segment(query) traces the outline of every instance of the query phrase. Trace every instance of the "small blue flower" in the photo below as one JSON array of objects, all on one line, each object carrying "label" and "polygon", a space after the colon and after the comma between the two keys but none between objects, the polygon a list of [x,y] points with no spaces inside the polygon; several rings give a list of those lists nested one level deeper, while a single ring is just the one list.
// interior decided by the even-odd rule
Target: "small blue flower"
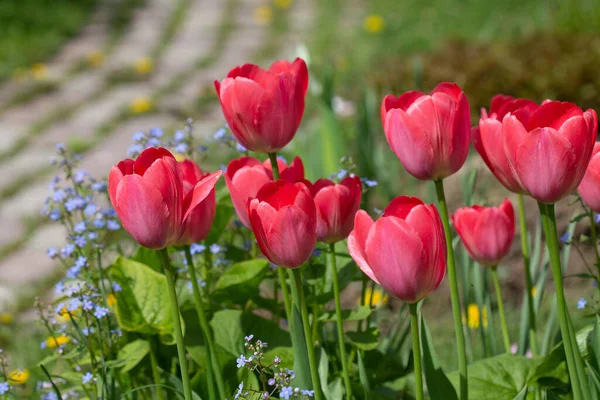
[{"label": "small blue flower", "polygon": [[75,266],[73,266],[68,269],[66,273],[66,277],[69,279],[76,279],[78,276],[81,270],[82,269]]},{"label": "small blue flower", "polygon": [[313,248],[312,255],[314,257],[320,257],[320,256],[322,252],[322,250],[315,248],[314,250]]},{"label": "small blue flower", "polygon": [[67,243],[61,250],[61,255],[63,258],[67,257],[72,254],[75,250],[75,248],[74,244],[70,243]]},{"label": "small blue flower", "polygon": [[90,333],[94,333],[95,331],[93,327],[89,327],[91,328],[82,328],[82,332],[85,336],[89,336]]},{"label": "small blue flower", "polygon": [[302,394],[307,396],[309,397],[313,397],[314,395],[314,390],[310,390],[305,389],[301,390],[301,392]]},{"label": "small blue flower", "polygon": [[245,336],[245,341],[248,342],[252,340],[254,336],[255,335],[251,334],[247,336]]},{"label": "small blue flower", "polygon": [[88,235],[88,239],[93,241],[97,239],[98,238],[98,234],[95,232],[90,232]]},{"label": "small blue flower", "polygon": [[108,308],[98,306],[95,308],[94,315],[96,318],[100,318],[104,317],[109,314],[107,313],[109,312]]},{"label": "small blue flower", "polygon": [[65,197],[65,191],[61,189],[57,189],[53,194],[53,201],[58,203],[63,201]]},{"label": "small blue flower", "polygon": [[55,293],[60,294],[62,294],[65,288],[64,282],[62,280],[55,285]]},{"label": "small blue flower", "polygon": [[82,221],[75,225],[73,229],[75,233],[79,233],[80,234],[86,231],[86,225],[85,221]]},{"label": "small blue flower", "polygon": [[226,136],[227,132],[225,128],[221,128],[215,132],[213,136],[214,140],[219,141],[221,140]]},{"label": "small blue flower", "polygon": [[222,247],[215,243],[210,246],[210,252],[213,254],[217,254],[222,251]]},{"label": "small blue flower", "polygon": [[56,221],[60,219],[61,218],[61,214],[59,209],[54,209],[49,213],[49,217],[52,221]]},{"label": "small blue flower", "polygon": [[592,282],[592,287],[596,288],[598,287],[598,283],[597,280],[594,279]]},{"label": "small blue flower", "polygon": [[284,388],[283,386],[280,392],[280,397],[285,400],[289,400],[290,397],[293,396],[293,390],[291,386],[285,386]]},{"label": "small blue flower", "polygon": [[236,146],[236,150],[241,153],[245,153],[249,150],[239,143],[237,143]]},{"label": "small blue flower", "polygon": [[87,372],[82,378],[82,384],[87,384],[92,381],[93,377],[93,374],[91,372]]},{"label": "small blue flower", "polygon": [[93,223],[95,228],[100,229],[102,229],[106,224],[105,220],[98,218],[96,219],[95,219]]},{"label": "small blue flower", "polygon": [[69,302],[68,311],[73,312],[79,308],[81,307],[82,303],[78,298],[74,298]]},{"label": "small blue flower", "polygon": [[121,227],[119,223],[117,221],[113,220],[108,220],[107,225],[106,225],[108,230],[115,231],[120,229]]},{"label": "small blue flower", "polygon": [[77,247],[82,248],[87,244],[87,239],[83,236],[77,236],[74,238],[74,242]]},{"label": "small blue flower", "polygon": [[205,252],[206,246],[203,244],[193,243],[195,244],[191,244],[190,249],[191,254],[193,255]]},{"label": "small blue flower", "polygon": [[600,223],[600,214],[598,214],[594,213],[594,220],[596,224]]},{"label": "small blue flower", "polygon": [[188,150],[188,145],[185,143],[180,143],[175,146],[175,151],[178,153],[186,153]]},{"label": "small blue flower", "polygon": [[61,151],[65,150],[65,144],[63,143],[59,143],[55,145],[55,149],[57,152],[61,152]]},{"label": "small blue flower", "polygon": [[82,268],[86,266],[87,262],[87,258],[82,256],[81,256],[77,258],[74,265],[75,266],[79,268]]},{"label": "small blue flower", "polygon": [[561,236],[560,239],[562,243],[566,243],[568,240],[569,242],[570,236],[568,232],[567,232]]},{"label": "small blue flower", "polygon": [[349,172],[345,169],[341,169],[336,175],[337,179],[343,179],[348,173]]},{"label": "small blue flower", "polygon": [[57,257],[58,255],[58,251],[55,247],[51,247],[47,249],[46,253],[49,258],[53,259]]},{"label": "small blue flower", "polygon": [[81,170],[78,170],[73,176],[73,180],[74,180],[76,184],[81,184],[85,179],[85,177],[89,175],[89,173],[85,171]]},{"label": "small blue flower", "polygon": [[152,137],[147,141],[146,148],[155,147],[159,147],[161,146],[161,142],[159,139]]},{"label": "small blue flower", "polygon": [[177,130],[174,134],[174,136],[173,137],[176,142],[180,142],[186,139],[186,132],[182,130]]},{"label": "small blue flower", "polygon": [[118,292],[117,293],[122,291],[122,287],[118,283],[114,282],[112,284],[112,288],[114,292]]},{"label": "small blue flower", "polygon": [[577,308],[580,309],[584,309],[586,307],[587,303],[587,302],[584,298],[580,298],[577,304]]},{"label": "small blue flower", "polygon": [[241,368],[245,366],[247,361],[248,361],[245,357],[244,355],[240,355],[237,359],[236,361],[237,363],[237,368]]},{"label": "small blue flower", "polygon": [[6,394],[10,389],[9,383],[7,382],[1,382],[0,385],[0,395]]},{"label": "small blue flower", "polygon": [[142,141],[145,137],[145,133],[140,131],[141,132],[135,132],[132,136],[132,141],[137,142],[138,142]]},{"label": "small blue flower", "polygon": [[96,182],[91,185],[91,189],[98,192],[105,192],[107,188],[107,186],[106,182],[100,181],[101,182]]},{"label": "small blue flower", "polygon": [[164,131],[160,128],[152,128],[149,132],[149,136],[150,136],[154,138],[160,138],[160,137],[164,136]]},{"label": "small blue flower", "polygon": [[59,400],[58,397],[58,396],[55,392],[51,391],[43,394],[42,393],[41,400]]},{"label": "small blue flower", "polygon": [[87,216],[93,216],[95,215],[97,211],[97,206],[95,205],[96,204],[90,203],[85,207],[84,212]]},{"label": "small blue flower", "polygon": [[243,390],[243,386],[244,384],[245,383],[241,382],[238,387],[238,389],[234,397],[234,400],[237,400],[241,395]]},{"label": "small blue flower", "polygon": [[374,187],[378,185],[378,182],[375,180],[370,180],[366,178],[362,178],[361,180],[364,185],[368,187]]},{"label": "small blue flower", "polygon": [[55,307],[54,311],[56,314],[61,315],[64,311],[65,306],[64,303],[60,303]]},{"label": "small blue flower", "polygon": [[268,383],[269,386],[274,386],[276,384],[276,380],[274,378],[270,378],[272,379],[269,379],[267,383]]},{"label": "small blue flower", "polygon": [[209,147],[205,145],[201,145],[197,147],[197,151],[201,153],[204,152],[208,151]]},{"label": "small blue flower", "polygon": [[140,153],[144,150],[142,145],[140,144],[135,144],[133,145],[132,145],[128,148],[127,153],[129,156],[133,156],[136,155]]},{"label": "small blue flower", "polygon": [[82,308],[86,311],[91,311],[94,307],[94,303],[89,299],[84,299]]}]

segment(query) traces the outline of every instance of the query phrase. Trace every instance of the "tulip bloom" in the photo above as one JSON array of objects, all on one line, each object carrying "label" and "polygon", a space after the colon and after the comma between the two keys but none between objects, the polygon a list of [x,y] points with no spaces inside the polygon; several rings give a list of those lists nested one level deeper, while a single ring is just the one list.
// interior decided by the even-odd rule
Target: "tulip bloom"
[{"label": "tulip bloom", "polygon": [[571,193],[578,187],[584,176],[591,157],[597,132],[598,124],[596,112],[590,109],[584,112],[574,104],[567,102],[547,101],[532,113],[528,121],[521,120],[518,112],[506,114],[502,123],[503,146],[513,178],[517,181],[523,191],[541,203],[550,204],[555,203]]},{"label": "tulip bloom", "polygon": [[579,193],[586,204],[596,213],[600,213],[600,142],[596,142],[593,151],[591,159],[583,179],[578,188]]},{"label": "tulip bloom", "polygon": [[398,196],[389,204],[380,218],[376,222],[363,210],[358,211],[355,218],[355,226],[348,239],[348,248],[351,256],[366,275],[382,286],[393,296],[409,303],[415,303],[426,297],[438,287],[445,274],[446,268],[446,242],[440,217],[434,205],[426,205],[418,198],[403,196]]},{"label": "tulip bloom", "polygon": [[248,211],[252,228],[262,253],[272,262],[280,267],[293,268],[299,267],[309,259],[316,243],[316,211],[314,202],[307,187],[302,183],[293,184],[282,180],[266,183],[248,205]]},{"label": "tulip bloom", "polygon": [[360,206],[362,191],[362,187],[360,179],[355,176],[346,178],[336,185],[331,181],[327,179],[321,179],[315,182],[311,187],[311,191],[315,204],[317,212],[317,240],[327,243],[335,243],[348,237],[354,226],[354,217]]},{"label": "tulip bloom", "polygon": [[108,181],[108,189],[110,200],[126,231],[143,246],[153,249],[160,249],[176,244],[185,232],[186,225],[196,208],[209,196],[221,174],[220,170],[198,181],[184,196],[184,173],[172,154],[164,148],[148,148],[140,154],[136,160],[126,159],[111,168]]},{"label": "tulip bloom", "polygon": [[298,128],[302,118],[305,106],[305,97],[308,86],[308,71],[305,63],[301,58],[297,58],[291,63],[285,60],[276,61],[267,71],[256,65],[246,64],[234,68],[223,81],[214,82],[226,121],[237,141],[249,150],[266,153],[277,152],[292,140]]},{"label": "tulip bloom", "polygon": [[515,235],[515,219],[513,206],[508,198],[498,207],[485,207],[477,205],[458,209],[452,217],[453,224],[468,252],[472,259],[483,265],[490,266],[497,266],[502,259],[506,256],[509,251]]},{"label": "tulip bloom", "polygon": [[[236,213],[243,225],[250,229],[251,226],[248,215],[248,201],[255,197],[261,187],[265,184],[273,181],[273,177],[270,163],[268,159],[263,163],[254,158],[247,156],[232,160],[227,167],[225,175],[225,181],[231,196]],[[289,167],[282,160],[278,158],[278,162],[281,178],[292,183],[299,182],[304,180],[304,167],[300,157],[295,157]]]},{"label": "tulip bloom", "polygon": [[522,194],[523,190],[517,181],[513,176],[506,156],[504,152],[502,129],[502,121],[505,115],[509,113],[516,114],[520,120],[526,123],[529,119],[531,115],[539,106],[532,101],[525,99],[516,99],[512,97],[503,95],[497,95],[492,98],[489,114],[483,107],[481,110],[481,115],[478,126],[472,128],[471,133],[471,138],[474,146],[490,170],[505,188],[512,192]]},{"label": "tulip bloom", "polygon": [[381,107],[381,118],[387,140],[391,148],[409,173],[421,180],[435,180],[442,179],[457,172],[465,162],[468,153],[470,134],[470,113],[467,97],[457,84],[444,82],[437,85],[430,95],[415,91],[409,91],[397,98],[388,94],[383,100]]}]

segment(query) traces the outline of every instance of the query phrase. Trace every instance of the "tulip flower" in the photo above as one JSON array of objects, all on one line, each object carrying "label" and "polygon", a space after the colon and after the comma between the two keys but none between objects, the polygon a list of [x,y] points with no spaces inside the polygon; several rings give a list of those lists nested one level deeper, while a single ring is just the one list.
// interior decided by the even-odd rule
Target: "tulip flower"
[{"label": "tulip flower", "polygon": [[590,109],[584,112],[574,104],[568,102],[548,101],[535,110],[527,120],[523,120],[519,112],[509,113],[503,118],[502,125],[503,147],[514,179],[525,193],[544,204],[552,204],[572,193],[580,184],[584,176],[591,157],[597,132],[598,124],[596,112]]},{"label": "tulip flower", "polygon": [[438,85],[429,95],[416,91],[409,91],[397,98],[388,94],[383,100],[381,107],[381,119],[388,143],[407,171],[418,179],[427,180],[439,180],[451,175],[458,171],[464,163],[468,153],[470,134],[470,113],[467,98],[458,85],[445,82]]},{"label": "tulip flower", "polygon": [[277,152],[292,140],[298,128],[302,118],[305,106],[305,97],[308,86],[308,71],[305,63],[301,58],[297,58],[291,63],[285,60],[276,61],[267,71],[256,65],[246,64],[237,67],[230,71],[227,77],[221,81],[214,82],[224,115],[229,127],[238,142],[248,149],[256,152],[271,153]]},{"label": "tulip flower", "polygon": [[311,192],[315,202],[317,213],[317,240],[331,244],[342,240],[348,237],[354,226],[354,217],[360,206],[362,191],[361,180],[356,176],[344,178],[339,184],[335,184],[331,181],[327,179],[321,179],[316,181],[314,185],[310,185]]},{"label": "tulip flower", "polygon": [[140,154],[136,160],[126,159],[113,166],[109,173],[108,188],[110,200],[126,231],[143,246],[153,249],[161,249],[177,243],[184,233],[185,227],[194,210],[209,196],[221,174],[220,170],[202,179],[184,194],[183,171],[171,153],[163,148],[148,148]]},{"label": "tulip flower", "polygon": [[[234,207],[239,218],[243,225],[250,229],[251,226],[248,215],[248,201],[255,197],[261,187],[265,184],[273,181],[273,176],[269,159],[263,163],[254,158],[248,156],[232,160],[227,167],[225,175],[225,181],[231,196]],[[281,178],[292,183],[299,182],[304,180],[304,167],[300,157],[296,157],[288,167],[283,160],[277,159],[281,173]]]},{"label": "tulip flower", "polygon": [[594,146],[592,156],[583,179],[578,188],[579,193],[586,204],[596,213],[600,213],[600,142],[596,142]]},{"label": "tulip flower", "polygon": [[478,126],[472,128],[471,133],[471,137],[474,147],[481,156],[490,170],[503,186],[512,192],[519,193],[523,192],[522,188],[513,176],[506,156],[504,152],[502,129],[502,121],[505,115],[509,113],[518,115],[520,120],[526,122],[534,111],[539,107],[536,103],[527,99],[516,99],[512,97],[503,95],[497,95],[492,98],[489,114],[483,107],[481,110],[481,115]]},{"label": "tulip flower", "polygon": [[440,216],[433,205],[426,205],[418,198],[403,196],[395,198],[387,207],[381,217],[375,222],[364,210],[359,210],[355,217],[355,226],[348,239],[348,247],[350,254],[362,271],[373,280],[382,286],[393,296],[409,303],[415,303],[426,297],[438,287],[446,271],[446,242]]},{"label": "tulip flower", "polygon": [[293,184],[283,180],[266,183],[258,192],[255,198],[248,203],[248,212],[252,228],[262,253],[272,262],[280,267],[291,268],[298,268],[309,259],[316,243],[316,211],[314,202],[307,187],[302,183]]},{"label": "tulip flower", "polygon": [[513,206],[508,198],[498,207],[485,207],[477,205],[458,209],[452,217],[453,224],[470,256],[480,264],[488,266],[497,266],[500,261],[505,257],[510,249],[515,233],[515,219]]}]

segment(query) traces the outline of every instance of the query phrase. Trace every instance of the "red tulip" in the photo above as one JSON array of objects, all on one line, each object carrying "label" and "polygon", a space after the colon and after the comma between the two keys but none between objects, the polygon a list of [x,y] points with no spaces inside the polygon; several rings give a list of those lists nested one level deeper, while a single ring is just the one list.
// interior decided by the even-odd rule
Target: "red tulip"
[{"label": "red tulip", "polygon": [[[239,218],[243,225],[250,229],[251,226],[248,215],[248,201],[255,197],[261,187],[265,184],[273,180],[270,161],[268,160],[263,163],[256,159],[251,157],[240,157],[242,158],[232,160],[227,167],[225,175],[225,181],[231,196],[234,207]],[[283,161],[278,158],[278,162],[281,178],[292,183],[298,182],[304,180],[304,167],[300,157],[295,157],[289,167]]]},{"label": "red tulip", "polygon": [[154,249],[161,249],[177,243],[183,234],[188,219],[197,206],[209,196],[221,174],[220,170],[203,179],[184,196],[183,171],[171,153],[163,148],[148,148],[140,154],[136,160],[126,159],[113,166],[109,175],[108,188],[110,200],[126,231],[143,246]]},{"label": "red tulip", "polygon": [[474,146],[490,170],[500,182],[504,186],[510,191],[517,193],[523,192],[520,185],[513,176],[503,147],[502,120],[506,114],[511,113],[516,114],[521,121],[526,122],[530,116],[539,106],[532,101],[525,99],[514,99],[513,97],[502,95],[497,95],[492,98],[489,114],[483,107],[481,110],[481,115],[478,126],[472,128],[471,133],[471,138]]},{"label": "red tulip", "polygon": [[485,207],[477,205],[458,209],[452,217],[453,223],[464,245],[472,259],[483,265],[492,266],[497,266],[502,259],[506,256],[509,251],[515,235],[515,223],[514,210],[510,200],[506,199],[499,207]]},{"label": "red tulip", "polygon": [[[216,194],[214,186],[206,198],[198,203],[194,209],[190,211],[189,217],[185,220],[182,235],[176,243],[180,245],[187,245],[204,240],[208,236],[215,216],[216,208]],[[195,188],[196,184],[206,177],[210,175],[209,173],[204,174],[198,166],[192,160],[186,159],[178,163],[183,173],[183,191],[184,199],[192,200],[187,195]],[[184,210],[188,205],[184,204]]]},{"label": "red tulip", "polygon": [[361,181],[357,176],[344,178],[339,184],[335,184],[331,181],[327,179],[320,179],[310,186],[311,192],[315,203],[317,214],[317,240],[327,243],[334,243],[342,240],[348,237],[354,226],[354,217],[360,206],[362,191]]},{"label": "red tulip", "polygon": [[541,105],[530,117],[527,121],[522,121],[518,112],[506,114],[502,123],[503,146],[513,177],[519,184],[524,192],[542,203],[551,204],[556,202],[573,192],[581,183],[592,154],[598,126],[596,111],[590,109],[584,112],[574,104],[566,102],[550,101]]},{"label": "red tulip", "polygon": [[293,268],[299,267],[309,259],[316,243],[316,211],[314,202],[307,187],[302,183],[293,184],[282,180],[266,183],[260,190],[255,198],[250,201],[248,207],[251,225],[262,253],[272,262],[280,267]]},{"label": "red tulip", "polygon": [[591,209],[597,213],[600,213],[600,142],[595,142],[592,156],[583,179],[578,189],[579,193],[584,201]]},{"label": "red tulip", "polygon": [[381,217],[376,222],[363,210],[358,211],[355,218],[355,226],[348,239],[348,248],[351,256],[365,274],[382,286],[393,296],[410,303],[415,303],[426,297],[438,287],[446,271],[446,242],[440,216],[433,205],[426,205],[418,198],[403,196],[395,198],[388,206]]},{"label": "red tulip", "polygon": [[237,141],[249,150],[266,153],[278,151],[292,140],[299,126],[303,115],[305,104],[305,97],[308,86],[308,71],[305,62],[299,57],[291,63],[285,60],[276,61],[267,71],[256,65],[246,64],[234,68],[222,82],[214,82],[226,121]]},{"label": "red tulip", "polygon": [[453,174],[461,168],[465,161],[468,153],[470,133],[470,113],[467,98],[458,85],[445,82],[438,85],[429,95],[416,91],[409,91],[397,98],[388,94],[383,100],[381,108],[381,117],[387,140],[391,148],[409,173],[422,180],[432,180],[441,179]]}]

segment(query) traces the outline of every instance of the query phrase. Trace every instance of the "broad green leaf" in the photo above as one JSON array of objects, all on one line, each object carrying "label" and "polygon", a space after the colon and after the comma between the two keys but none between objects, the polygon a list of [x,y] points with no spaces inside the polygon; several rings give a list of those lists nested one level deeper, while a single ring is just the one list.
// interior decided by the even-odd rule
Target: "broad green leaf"
[{"label": "broad green leaf", "polygon": [[434,348],[431,334],[427,326],[424,318],[421,318],[421,346],[423,350],[423,363],[425,378],[427,385],[427,391],[432,400],[453,400],[457,399],[457,394],[452,384],[444,372],[441,366]]},{"label": "broad green leaf", "polygon": [[527,398],[528,390],[528,385],[526,385],[514,398],[513,400],[524,400]]},{"label": "broad green leaf", "polygon": [[113,265],[112,272],[112,279],[121,285],[122,290],[116,294],[117,301],[115,309],[118,322],[120,327],[125,330],[148,334],[157,334],[170,337],[169,342],[173,342],[173,319],[170,308],[170,300],[165,276],[156,272],[146,265],[119,256]]},{"label": "broad green leaf", "polygon": [[[295,302],[292,302],[292,319],[289,323],[291,340],[292,340],[294,351],[294,362],[293,369],[296,373],[297,384],[302,387],[313,388],[312,380],[310,372],[310,367],[307,350],[307,344],[303,330],[302,320],[300,312]],[[292,284],[292,292],[295,292],[295,286]],[[298,298],[295,294],[293,298]]]},{"label": "broad green leaf", "polygon": [[[346,309],[342,310],[342,317],[344,321],[359,321],[365,319],[371,315],[372,311],[368,306],[361,305],[355,310],[348,310]],[[336,311],[331,311],[329,312],[325,312],[319,316],[318,320],[325,322],[336,322]]]},{"label": "broad green leaf", "polygon": [[349,342],[355,346],[360,350],[364,350],[368,351],[377,348],[379,336],[379,330],[371,326],[368,330],[360,332],[356,331],[346,333]]},{"label": "broad green leaf", "polygon": [[321,385],[321,389],[325,398],[328,400],[334,400],[331,395],[327,383],[329,379],[329,366],[328,357],[325,350],[322,347],[320,350],[318,362],[318,372],[319,378]]},{"label": "broad green leaf", "polygon": [[261,259],[255,259],[235,264],[225,271],[216,284],[215,289],[215,295],[229,299],[236,302],[244,302],[250,298],[258,295],[259,291],[259,285],[267,272],[269,264],[267,260]]},{"label": "broad green leaf", "polygon": [[362,356],[360,351],[358,351],[357,354],[359,377],[360,382],[363,388],[364,394],[366,400],[369,400],[371,396],[370,395],[371,390],[366,370],[364,364]]},{"label": "broad green leaf", "polygon": [[591,334],[590,339],[591,347],[593,356],[592,361],[592,365],[594,365],[597,370],[600,370],[600,317],[596,316],[596,322],[593,330]]},{"label": "broad green leaf", "polygon": [[149,267],[157,272],[162,272],[162,266],[161,261],[158,255],[156,250],[149,249],[142,246],[138,246],[134,254],[130,258],[130,260],[136,261]]},{"label": "broad green leaf", "polygon": [[529,379],[529,383],[536,383],[543,387],[559,387],[568,384],[568,375],[566,367],[564,348],[562,342],[559,345],[555,346],[549,354],[544,357],[534,369]]},{"label": "broad green leaf", "polygon": [[228,193],[227,192],[227,196],[219,199],[217,205],[216,210],[215,217],[212,224],[211,229],[208,235],[205,239],[205,244],[208,246],[217,242],[220,238],[222,234],[226,229],[231,219],[235,212]]},{"label": "broad green leaf", "polygon": [[284,347],[280,346],[278,347],[270,348],[269,351],[264,353],[265,359],[267,363],[271,363],[275,357],[279,357],[281,361],[279,364],[279,368],[284,368],[293,369],[294,355],[294,351],[292,347]]},{"label": "broad green leaf", "polygon": [[346,145],[344,146],[343,130],[340,125],[335,115],[331,109],[322,103],[319,105],[320,123],[318,127],[318,133],[312,137],[318,142],[315,148],[321,150],[309,153],[308,159],[311,176],[315,177],[320,176],[326,176],[340,169],[340,160],[345,154]]},{"label": "broad green leaf", "polygon": [[138,339],[129,343],[122,348],[120,350],[116,359],[121,362],[123,366],[122,365],[121,373],[125,373],[129,371],[139,364],[150,351],[150,347],[148,341],[142,339]]},{"label": "broad green leaf", "polygon": [[[183,385],[179,377],[177,377],[165,371],[161,371],[167,378],[169,385],[173,387],[174,391],[171,392],[176,394],[177,399],[184,400]],[[203,400],[196,392],[192,391],[192,399],[195,400]]]}]

